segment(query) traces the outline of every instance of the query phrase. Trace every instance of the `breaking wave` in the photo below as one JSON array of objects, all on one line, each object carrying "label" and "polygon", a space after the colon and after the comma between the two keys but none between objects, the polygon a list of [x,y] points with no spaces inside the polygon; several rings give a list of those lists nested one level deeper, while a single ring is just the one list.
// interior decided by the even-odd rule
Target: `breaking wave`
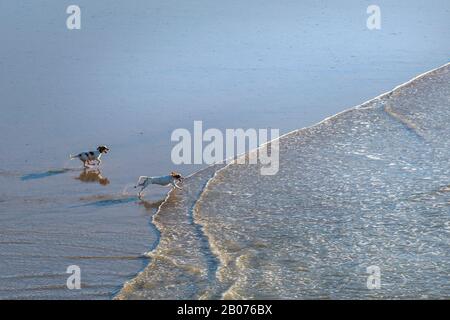
[{"label": "breaking wave", "polygon": [[[323,298],[344,299],[359,298],[445,298],[450,296],[450,188],[450,142],[450,63],[420,76],[372,100],[327,119],[314,126],[289,133],[279,138],[280,171],[274,176],[260,176],[260,165],[239,164],[215,165],[202,170],[186,179],[183,190],[171,191],[153,219],[161,234],[159,245],[150,254],[151,262],[136,278],[126,283],[116,299],[300,299]],[[373,291],[367,288],[368,266],[379,266],[381,273],[381,288]],[[255,157],[258,151],[254,150],[244,157]]]}]

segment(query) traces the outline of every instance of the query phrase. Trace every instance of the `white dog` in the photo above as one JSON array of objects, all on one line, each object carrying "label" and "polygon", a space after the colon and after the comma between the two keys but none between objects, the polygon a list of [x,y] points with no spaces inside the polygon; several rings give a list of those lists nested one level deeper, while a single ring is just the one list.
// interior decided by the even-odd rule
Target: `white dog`
[{"label": "white dog", "polygon": [[171,185],[176,188],[182,190],[176,183],[178,182],[182,183],[183,179],[183,178],[180,174],[175,172],[171,172],[171,174],[166,176],[149,177],[145,176],[140,176],[137,182],[137,185],[133,188],[141,187],[141,189],[138,194],[140,198],[143,191],[147,186],[151,184],[155,184],[165,186]]},{"label": "white dog", "polygon": [[85,168],[87,168],[91,161],[96,161],[98,166],[102,163],[100,159],[102,155],[108,153],[109,149],[108,147],[104,146],[99,146],[96,151],[94,151],[84,152],[77,155],[71,155],[69,159],[73,159],[77,158],[83,162]]}]

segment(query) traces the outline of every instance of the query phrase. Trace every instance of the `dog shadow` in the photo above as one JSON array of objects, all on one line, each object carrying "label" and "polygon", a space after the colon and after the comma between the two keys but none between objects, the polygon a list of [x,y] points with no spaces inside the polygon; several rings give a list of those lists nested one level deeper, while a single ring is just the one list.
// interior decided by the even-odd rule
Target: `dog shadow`
[{"label": "dog shadow", "polygon": [[74,179],[76,179],[81,181],[85,183],[98,183],[101,185],[105,186],[109,184],[110,184],[110,180],[102,175],[101,171],[98,168],[94,169],[89,169],[85,168],[80,174],[79,176]]},{"label": "dog shadow", "polygon": [[83,205],[86,206],[105,207],[109,206],[113,206],[123,204],[131,203],[136,202],[137,198],[135,197],[129,197],[131,198],[115,199],[110,199],[100,200]]},{"label": "dog shadow", "polygon": [[150,201],[144,200],[136,196],[122,197],[124,198],[118,197],[110,196],[103,196],[101,200],[93,201],[77,207],[87,207],[91,206],[98,207],[104,207],[120,205],[132,203],[136,203],[144,207],[144,209],[150,213],[154,213],[165,200]]},{"label": "dog shadow", "polygon": [[50,170],[43,172],[37,173],[33,173],[27,174],[21,177],[20,179],[23,181],[33,180],[45,178],[49,177],[66,173],[72,171],[76,170],[74,169],[67,168],[64,168],[60,169],[56,169]]}]

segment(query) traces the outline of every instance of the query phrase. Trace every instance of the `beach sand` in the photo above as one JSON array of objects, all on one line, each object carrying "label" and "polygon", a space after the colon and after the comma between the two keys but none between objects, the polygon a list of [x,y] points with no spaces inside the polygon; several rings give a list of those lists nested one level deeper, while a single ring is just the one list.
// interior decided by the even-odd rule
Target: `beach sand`
[{"label": "beach sand", "polygon": [[[450,40],[448,36],[450,4],[445,0],[424,3],[420,1],[377,1],[382,10],[382,30],[371,31],[366,28],[367,4],[356,1],[229,1],[220,4],[209,1],[156,1],[138,0],[123,2],[77,0],[82,12],[81,30],[66,30],[66,4],[53,0],[38,3],[9,1],[2,3],[0,66],[0,232],[0,298],[37,299],[110,299],[153,260],[146,252],[165,247],[158,244],[165,239],[153,221],[153,216],[169,190],[161,187],[148,188],[145,202],[138,200],[130,187],[140,175],[163,175],[175,170],[188,175],[206,166],[199,165],[173,165],[169,154],[174,144],[170,140],[172,131],[179,128],[192,129],[194,120],[202,120],[205,128],[279,128],[282,134],[308,126],[388,90],[416,75],[448,62]],[[83,172],[80,162],[68,160],[69,155],[95,148],[105,143],[111,148],[99,171]],[[200,287],[209,286],[220,260],[211,253],[192,271]],[[66,286],[69,265],[80,265],[82,290],[69,290]],[[191,249],[199,250],[213,242],[202,234],[202,244]],[[180,296],[197,296],[198,292],[180,289]],[[147,297],[167,297],[166,292]],[[206,262],[208,271],[198,273]],[[179,248],[180,257],[186,256]]]},{"label": "beach sand", "polygon": [[[450,294],[450,256],[448,250],[450,239],[450,169],[447,162],[450,157],[448,137],[450,133],[450,63],[357,107],[341,113],[312,127],[295,131],[279,138],[280,171],[272,176],[259,175],[260,165],[230,163],[224,167],[211,167],[192,176],[185,182],[183,191],[173,190],[154,218],[162,239],[148,267],[135,279],[127,284],[116,298],[125,299],[362,299],[376,298],[391,299],[448,298]],[[381,287],[375,291],[367,288],[367,267],[378,267],[382,276]],[[249,158],[258,156],[256,150],[243,157]]]}]

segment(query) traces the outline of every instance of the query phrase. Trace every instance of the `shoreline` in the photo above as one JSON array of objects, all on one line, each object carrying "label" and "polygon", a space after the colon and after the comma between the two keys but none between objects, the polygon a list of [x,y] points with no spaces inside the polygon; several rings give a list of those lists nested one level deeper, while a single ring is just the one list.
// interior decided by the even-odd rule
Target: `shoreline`
[{"label": "shoreline", "polygon": [[[259,148],[276,140],[284,139],[291,135],[293,136],[302,132],[316,128],[330,120],[338,118],[352,111],[363,109],[368,105],[384,98],[387,98],[393,94],[422,78],[428,76],[437,71],[444,69],[450,65],[450,63],[446,63],[446,64],[420,74],[411,79],[406,82],[399,85],[388,91],[362,103],[342,111],[336,114],[326,118],[311,126],[297,129],[284,134],[279,137],[259,146],[258,148],[237,156],[233,162],[226,163],[216,170],[215,169],[213,175],[206,180],[203,188],[198,197],[194,200],[193,211],[195,212],[200,200],[219,174],[235,162],[237,158],[249,155],[256,152]],[[149,265],[133,279],[125,283],[122,288],[116,296],[114,296],[114,299],[120,299],[127,298],[124,291],[129,291],[129,288],[136,279],[142,276],[145,271],[154,261],[150,261]],[[159,207],[153,218],[154,221],[152,223],[156,226],[154,222],[163,212],[165,206],[171,199],[175,197],[174,190],[168,191],[168,193],[164,201]],[[194,179],[206,171],[210,170],[218,164],[215,164],[199,170],[188,176],[190,179]],[[194,223],[198,224],[203,230],[204,226],[202,224],[194,220]],[[208,238],[210,248],[212,242]],[[153,250],[158,251],[158,247]]]},{"label": "shoreline", "polygon": [[[156,285],[164,289],[148,297],[180,296],[197,298],[195,292],[222,285],[215,275],[220,267],[206,238],[209,234],[197,223],[206,216],[195,203],[201,194],[223,199],[214,210],[231,206],[256,207],[265,201],[251,190],[233,194],[233,190],[202,192],[203,188],[219,190],[229,183],[215,183],[236,166],[219,171],[205,187],[217,167],[207,168],[206,164],[177,164],[171,155],[175,145],[170,136],[177,128],[192,131],[193,121],[202,121],[204,128],[215,128],[226,134],[226,129],[278,128],[280,136],[290,134],[284,142],[296,136],[294,131],[309,127],[337,114],[344,108],[354,106],[449,61],[450,43],[448,38],[450,2],[441,0],[428,4],[416,1],[406,3],[388,2],[381,5],[382,29],[367,29],[368,7],[356,1],[341,3],[327,1],[311,2],[226,2],[219,4],[202,0],[195,4],[177,1],[159,2],[138,0],[132,3],[112,2],[98,1],[81,4],[82,30],[67,30],[65,8],[58,0],[41,3],[5,2],[2,33],[6,49],[0,52],[3,97],[0,133],[3,139],[0,198],[1,206],[0,299],[113,299],[125,283],[146,269],[154,254],[164,278],[160,283],[141,281],[143,289]],[[173,171],[191,175],[187,193],[173,192],[168,195],[169,187],[150,186],[141,202],[137,197],[133,186],[140,175],[159,176]],[[111,148],[98,170],[83,170],[81,162],[68,160],[69,155],[96,149],[101,144]],[[254,188],[273,197],[272,203],[306,205],[309,200],[300,201],[307,188],[290,199],[283,199],[284,190],[274,181],[273,186],[276,191]],[[78,265],[82,273],[82,290],[69,290],[66,285],[68,266]],[[223,225],[224,236],[241,226],[240,220],[228,223],[218,215],[218,225]],[[411,127],[428,139],[414,119],[402,117],[403,112],[394,108],[406,127]],[[324,163],[317,181],[334,171]],[[244,255],[237,263],[242,267],[253,260],[251,255]],[[365,151],[357,150],[349,157],[367,158]],[[291,171],[300,177],[303,169],[299,162]],[[178,288],[165,286],[178,280],[184,285]],[[241,196],[251,196],[256,200],[248,205]],[[233,177],[237,182],[247,177],[245,170],[240,177]],[[311,149],[299,144],[303,151],[313,153]],[[254,180],[265,183],[258,173]],[[388,122],[391,130],[401,130]],[[408,159],[401,166],[409,168]],[[259,221],[262,229],[267,221]],[[160,235],[155,225],[165,234]]]}]

